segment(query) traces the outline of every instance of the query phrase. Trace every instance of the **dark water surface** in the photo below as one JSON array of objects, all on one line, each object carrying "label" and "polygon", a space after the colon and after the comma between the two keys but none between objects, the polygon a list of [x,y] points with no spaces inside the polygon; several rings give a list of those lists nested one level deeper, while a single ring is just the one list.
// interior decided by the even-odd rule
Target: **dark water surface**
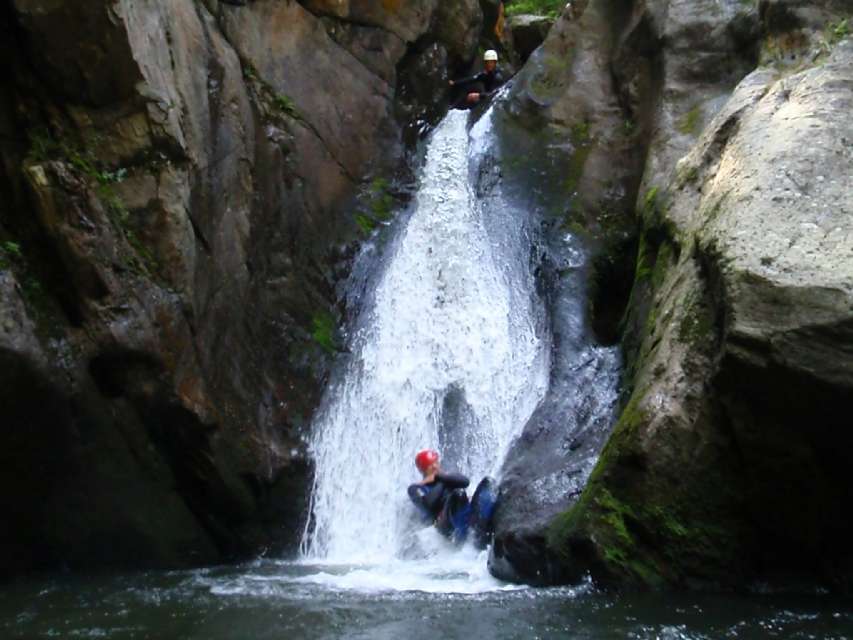
[{"label": "dark water surface", "polygon": [[142,639],[146,638],[257,639],[345,638],[423,640],[539,638],[607,639],[614,638],[657,639],[756,638],[853,639],[853,602],[824,595],[802,596],[781,595],[727,596],[617,595],[596,593],[589,585],[575,588],[500,590],[469,594],[430,593],[421,591],[373,591],[364,586],[346,588],[302,582],[319,569],[270,561],[250,565],[188,572],[155,572],[105,577],[59,577],[16,582],[0,586],[0,638],[76,638]]}]

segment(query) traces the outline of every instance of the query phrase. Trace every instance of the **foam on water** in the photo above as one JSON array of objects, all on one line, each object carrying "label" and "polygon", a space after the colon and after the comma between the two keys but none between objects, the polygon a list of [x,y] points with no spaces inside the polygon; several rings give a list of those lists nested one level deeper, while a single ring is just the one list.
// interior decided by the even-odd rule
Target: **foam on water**
[{"label": "foam on water", "polygon": [[316,466],[310,521],[302,544],[305,562],[354,567],[351,571],[324,571],[300,578],[344,589],[409,589],[471,592],[502,587],[487,573],[482,555],[431,543],[415,523],[405,487],[417,479],[413,455],[424,447],[436,447],[475,483],[484,475],[496,475],[509,447],[541,399],[548,381],[549,355],[542,305],[536,293],[523,232],[524,215],[504,206],[484,208],[476,196],[470,180],[491,141],[490,113],[483,117],[469,137],[466,112],[453,111],[437,128],[430,141],[413,212],[396,241],[389,245],[371,307],[362,310],[349,342],[351,356],[330,382],[313,425],[311,450]]}]

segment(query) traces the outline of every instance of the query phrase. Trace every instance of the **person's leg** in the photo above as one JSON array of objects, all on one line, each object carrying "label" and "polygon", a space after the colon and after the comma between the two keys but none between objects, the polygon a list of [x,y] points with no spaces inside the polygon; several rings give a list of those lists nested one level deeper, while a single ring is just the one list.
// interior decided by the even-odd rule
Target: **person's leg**
[{"label": "person's leg", "polygon": [[483,549],[491,542],[493,534],[493,516],[497,501],[497,489],[495,481],[491,477],[486,477],[478,484],[471,501],[470,525],[474,532],[474,543],[477,548]]},{"label": "person's leg", "polygon": [[470,517],[470,506],[467,495],[463,489],[456,489],[451,492],[446,501],[443,511],[446,515],[446,520],[448,525],[449,533],[445,534],[457,542],[463,541],[467,535],[468,525]]}]

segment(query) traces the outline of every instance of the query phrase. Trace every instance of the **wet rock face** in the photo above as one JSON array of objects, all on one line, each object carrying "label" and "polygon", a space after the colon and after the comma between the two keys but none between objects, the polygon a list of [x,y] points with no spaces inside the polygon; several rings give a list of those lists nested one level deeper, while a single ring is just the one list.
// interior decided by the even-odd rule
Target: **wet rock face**
[{"label": "wet rock face", "polygon": [[[742,584],[751,580],[801,580],[841,586],[849,582],[851,485],[847,472],[851,442],[845,427],[853,399],[850,363],[853,315],[850,227],[851,127],[847,113],[853,101],[853,83],[849,70],[853,47],[842,31],[843,14],[829,15],[829,27],[814,16],[831,14],[832,2],[801,14],[795,3],[783,9],[771,2],[762,6],[765,36],[760,45],[761,66],[746,76],[694,136],[679,160],[653,147],[639,204],[644,225],[626,341],[631,397],[578,505],[551,524],[549,546],[563,557],[562,567],[575,577],[589,570],[600,582],[693,586]],[[663,102],[659,115],[665,123],[670,110]]]},{"label": "wet rock face", "polygon": [[5,141],[0,169],[0,357],[2,361],[2,499],[13,515],[1,532],[0,575],[40,566],[179,566],[211,562],[295,543],[311,473],[304,449],[305,430],[334,350],[335,325],[341,319],[334,286],[345,276],[359,229],[346,207],[363,180],[398,164],[403,150],[396,109],[398,66],[414,50],[458,34],[436,14],[437,2],[251,2],[105,3],[18,1],[4,4],[0,14],[1,49],[8,66],[0,86],[0,131]]},{"label": "wet rock face", "polygon": [[[674,1],[639,3],[603,28],[602,3],[573,3],[516,80],[511,114],[534,131],[561,132],[576,122],[588,122],[589,143],[569,139],[570,159],[562,174],[583,167],[573,182],[572,211],[599,211],[586,217],[571,213],[568,220],[603,250],[604,260],[593,261],[590,297],[620,251],[601,241],[603,212],[617,210],[613,193],[625,193],[642,224],[630,303],[623,318],[624,399],[615,428],[583,493],[559,490],[556,510],[534,495],[572,422],[545,400],[509,456],[491,566],[496,575],[535,583],[576,580],[589,573],[601,584],[702,587],[787,578],[843,584],[851,566],[848,519],[853,491],[845,475],[851,447],[843,424],[851,409],[851,323],[850,168],[848,109],[853,96],[848,61],[851,54],[843,3],[692,3]],[[642,156],[633,164],[613,132],[617,129]],[[613,82],[594,66],[596,60],[610,61]],[[566,456],[554,469],[570,472],[574,459]]]},{"label": "wet rock face", "polygon": [[501,498],[496,516],[495,542],[488,566],[500,578],[538,584],[550,584],[566,580],[562,565],[546,544],[550,522],[576,502],[612,426],[616,406],[620,361],[612,336],[627,301],[628,286],[633,263],[628,257],[634,236],[633,208],[644,147],[640,133],[622,127],[627,114],[611,79],[610,58],[617,54],[617,41],[611,35],[615,24],[626,25],[627,14],[593,3],[565,12],[513,82],[508,101],[501,107],[498,134],[504,154],[501,162],[504,191],[519,192],[540,219],[541,236],[536,251],[541,258],[538,272],[549,312],[553,362],[548,393],[512,447],[502,471]]}]

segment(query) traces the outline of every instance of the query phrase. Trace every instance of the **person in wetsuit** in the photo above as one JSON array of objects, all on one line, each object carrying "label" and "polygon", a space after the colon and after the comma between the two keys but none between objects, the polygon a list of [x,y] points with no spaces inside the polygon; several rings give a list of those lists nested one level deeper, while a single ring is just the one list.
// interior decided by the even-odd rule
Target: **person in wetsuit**
[{"label": "person in wetsuit", "polygon": [[471,108],[492,95],[504,82],[503,75],[497,66],[498,58],[497,51],[489,50],[484,53],[484,70],[473,76],[448,82],[452,88],[458,88],[462,90],[462,94],[454,102],[455,108]]},{"label": "person in wetsuit", "polygon": [[463,524],[457,520],[467,513],[468,499],[465,490],[471,482],[465,475],[441,472],[439,464],[439,455],[433,450],[424,450],[417,454],[415,463],[424,478],[421,482],[410,485],[408,489],[409,496],[421,512],[425,519],[431,521],[444,536],[451,537],[455,529]]},{"label": "person in wetsuit", "polygon": [[496,489],[494,480],[488,477],[483,478],[478,485],[470,502],[465,491],[470,481],[465,475],[441,472],[439,464],[439,455],[433,450],[423,450],[416,455],[415,463],[423,477],[422,482],[409,485],[408,494],[426,521],[433,523],[440,533],[457,542],[463,542],[468,536],[469,530],[473,530],[473,544],[480,549],[485,549],[493,535],[492,517],[497,499]]}]

